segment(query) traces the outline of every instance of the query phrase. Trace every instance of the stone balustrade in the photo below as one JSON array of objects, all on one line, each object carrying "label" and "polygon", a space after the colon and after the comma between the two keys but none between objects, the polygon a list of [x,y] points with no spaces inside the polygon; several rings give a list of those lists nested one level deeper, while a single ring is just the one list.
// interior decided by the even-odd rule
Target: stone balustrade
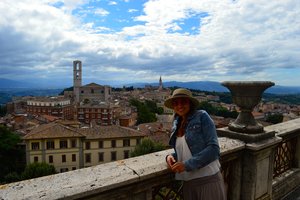
[{"label": "stone balustrade", "polygon": [[[157,188],[161,188],[170,185],[174,182],[173,174],[168,170],[165,161],[165,156],[173,151],[167,150],[141,156],[95,166],[49,176],[42,177],[4,185],[0,185],[0,200],[37,199],[117,199],[139,199],[143,200],[158,199],[165,199],[159,196]],[[225,137],[219,137],[219,141],[221,149],[221,157],[222,171],[226,182],[228,194],[228,199],[232,200],[245,199],[279,199],[300,184],[299,172],[300,148],[299,150],[300,138],[300,119],[290,121],[267,127],[266,131],[275,131],[276,137],[254,143],[249,143],[238,140]],[[283,172],[280,178],[272,176],[274,163],[268,163],[274,160],[276,149],[286,138],[296,140],[298,144],[295,148],[291,167]],[[291,183],[289,188],[281,186],[287,178]]]}]

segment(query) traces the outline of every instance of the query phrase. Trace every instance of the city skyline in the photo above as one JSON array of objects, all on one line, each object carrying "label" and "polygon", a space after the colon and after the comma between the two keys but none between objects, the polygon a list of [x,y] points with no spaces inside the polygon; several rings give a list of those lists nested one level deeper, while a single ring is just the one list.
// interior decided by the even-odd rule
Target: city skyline
[{"label": "city skyline", "polygon": [[72,84],[73,71],[72,64],[74,60],[81,60],[83,65],[83,82],[95,82],[99,84],[113,85],[142,82],[149,83],[157,82],[160,76],[166,81],[178,81],[182,82],[197,81],[211,81],[258,80],[275,82],[276,85],[299,86],[298,76],[300,72],[300,46],[300,26],[300,5],[296,0],[278,1],[269,1],[263,0],[258,3],[250,0],[240,1],[185,0],[187,1],[173,0],[140,1],[128,0],[113,1],[101,0],[58,1],[54,0],[26,0],[22,1],[10,0],[0,1],[0,57],[0,78],[18,81],[29,81],[54,87],[58,85],[67,86]]}]

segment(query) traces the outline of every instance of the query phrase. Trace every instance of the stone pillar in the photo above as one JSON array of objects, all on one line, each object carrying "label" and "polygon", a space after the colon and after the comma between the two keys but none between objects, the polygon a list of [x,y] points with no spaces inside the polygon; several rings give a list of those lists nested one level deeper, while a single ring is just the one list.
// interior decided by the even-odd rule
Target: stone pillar
[{"label": "stone pillar", "polygon": [[241,140],[246,144],[242,160],[241,186],[240,197],[237,199],[250,200],[272,200],[272,187],[274,164],[275,150],[278,144],[281,140],[281,138],[275,136],[275,131],[265,131],[262,125],[256,122],[256,121],[252,115],[253,108],[258,104],[261,99],[262,94],[265,89],[275,84],[271,82],[239,81],[237,82],[224,82],[221,84],[229,89],[232,95],[234,103],[239,106],[241,111],[238,117],[234,122],[230,123],[228,127],[224,128],[218,130],[218,135]]},{"label": "stone pillar", "polygon": [[274,137],[261,142],[251,143],[246,144],[246,148],[243,156],[242,165],[242,176],[241,195],[240,199],[247,200],[265,199],[272,200],[272,188],[273,174],[274,164],[275,150],[277,145],[281,140],[280,138]]}]

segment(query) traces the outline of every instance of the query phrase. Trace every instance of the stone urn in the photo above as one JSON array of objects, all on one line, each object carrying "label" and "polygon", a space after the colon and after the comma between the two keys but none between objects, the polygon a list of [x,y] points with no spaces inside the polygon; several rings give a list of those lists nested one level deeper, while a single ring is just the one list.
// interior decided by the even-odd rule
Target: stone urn
[{"label": "stone urn", "polygon": [[252,114],[254,108],[260,101],[262,97],[263,92],[268,88],[276,84],[272,82],[268,81],[227,81],[220,83],[229,89],[231,93],[233,101],[240,109],[240,112],[236,120],[228,125],[229,130],[241,133],[246,133],[251,134],[260,133],[264,132],[262,125],[257,122]]}]

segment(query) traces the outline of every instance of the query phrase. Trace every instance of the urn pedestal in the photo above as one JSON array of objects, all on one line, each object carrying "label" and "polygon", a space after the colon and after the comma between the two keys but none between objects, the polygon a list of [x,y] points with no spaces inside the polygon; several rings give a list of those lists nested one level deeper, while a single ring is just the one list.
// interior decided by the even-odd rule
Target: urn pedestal
[{"label": "urn pedestal", "polygon": [[233,102],[235,104],[240,108],[240,112],[236,120],[230,123],[226,131],[226,136],[233,138],[242,140],[246,142],[254,142],[274,136],[274,132],[265,132],[262,125],[257,122],[252,114],[254,108],[260,101],[262,97],[263,92],[268,88],[274,85],[274,83],[269,81],[227,81],[222,83],[222,85],[228,88],[231,93]]},{"label": "urn pedestal", "polygon": [[240,108],[240,112],[236,120],[232,122],[225,128],[218,129],[218,135],[221,136],[242,140],[245,144],[244,155],[241,161],[241,171],[240,178],[241,182],[239,186],[241,188],[238,199],[249,200],[272,200],[272,186],[274,163],[275,148],[281,140],[280,138],[276,137],[274,131],[265,131],[262,125],[257,122],[252,114],[254,107],[260,102],[263,92],[268,88],[274,85],[274,82],[256,81],[239,81],[237,82],[224,82],[221,84],[230,90],[232,96],[233,102]]}]

